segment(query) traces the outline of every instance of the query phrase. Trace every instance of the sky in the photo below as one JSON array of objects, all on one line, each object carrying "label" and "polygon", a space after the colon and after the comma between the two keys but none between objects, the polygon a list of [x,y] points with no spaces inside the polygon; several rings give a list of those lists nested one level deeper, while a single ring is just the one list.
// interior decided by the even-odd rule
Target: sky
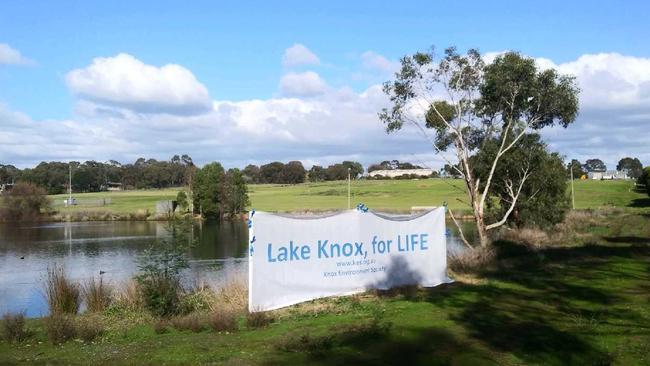
[{"label": "sky", "polygon": [[64,1],[5,1],[0,3],[0,163],[30,168],[41,161],[117,160],[126,164],[141,157],[165,160],[176,154],[189,154],[199,164],[219,160],[225,167],[243,167],[249,163],[300,160],[308,167],[314,164],[325,165],[344,160],[356,160],[366,164],[395,159],[438,168],[445,164],[420,135],[408,129],[388,135],[376,115],[388,102],[380,83],[391,79],[401,56],[435,47],[477,48],[488,57],[510,49],[536,59],[539,66],[575,76],[581,89],[579,118],[568,128],[551,128],[542,133],[547,144],[568,159],[601,158],[611,170],[625,156],[637,157],[646,165],[650,165],[650,44],[649,1],[608,2],[590,1],[469,1],[459,2],[423,1],[234,2],[159,1]]}]

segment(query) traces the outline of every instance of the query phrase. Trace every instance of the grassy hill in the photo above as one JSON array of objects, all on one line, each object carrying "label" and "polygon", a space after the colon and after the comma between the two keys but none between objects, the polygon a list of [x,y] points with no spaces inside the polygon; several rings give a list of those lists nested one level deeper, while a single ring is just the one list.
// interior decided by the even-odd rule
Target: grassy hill
[{"label": "grassy hill", "polygon": [[[394,180],[372,181],[365,180],[353,181],[351,185],[351,203],[352,207],[361,202],[375,210],[409,210],[413,206],[440,206],[446,201],[453,210],[470,210],[462,180],[438,179],[423,179],[421,180]],[[347,181],[336,181],[334,182],[308,183],[293,185],[280,185],[266,184],[249,186],[251,206],[259,210],[275,211],[329,210],[347,208]],[[103,210],[118,213],[125,213],[146,210],[154,212],[156,201],[174,199],[180,188],[158,190],[144,190],[74,194],[81,205],[68,208],[63,207],[62,202],[68,195],[59,195],[51,196],[57,209],[63,213],[87,210]],[[576,209],[585,209],[611,206],[620,207],[637,207],[650,206],[650,201],[645,193],[635,192],[633,181],[587,181],[574,181]],[[107,204],[103,205],[105,199]]]}]

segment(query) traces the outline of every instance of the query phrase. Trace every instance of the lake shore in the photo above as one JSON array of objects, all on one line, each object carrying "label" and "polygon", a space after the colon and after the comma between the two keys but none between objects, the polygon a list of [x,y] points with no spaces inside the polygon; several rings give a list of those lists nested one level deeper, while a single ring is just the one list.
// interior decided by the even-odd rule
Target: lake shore
[{"label": "lake shore", "polygon": [[[565,223],[531,241],[523,232],[495,242],[495,256],[492,261],[469,271],[459,270],[452,262],[450,275],[457,282],[433,288],[403,288],[390,291],[372,291],[359,295],[313,301],[267,313],[264,319],[251,320],[244,310],[239,310],[228,330],[212,326],[211,318],[225,307],[205,308],[175,317],[158,319],[137,306],[112,306],[101,312],[88,312],[74,317],[74,323],[80,329],[87,324],[99,324],[102,330],[92,337],[76,335],[69,341],[54,345],[46,332],[47,318],[27,319],[29,336],[21,342],[0,341],[0,363],[19,364],[87,364],[91,359],[94,364],[191,364],[216,363],[239,364],[345,364],[406,363],[415,365],[436,363],[451,364],[643,364],[647,363],[650,335],[645,330],[650,323],[645,289],[650,288],[650,278],[645,275],[650,257],[650,217],[645,210],[642,214],[627,210],[579,211],[571,214]],[[199,291],[192,290],[186,294],[196,305]]]}]

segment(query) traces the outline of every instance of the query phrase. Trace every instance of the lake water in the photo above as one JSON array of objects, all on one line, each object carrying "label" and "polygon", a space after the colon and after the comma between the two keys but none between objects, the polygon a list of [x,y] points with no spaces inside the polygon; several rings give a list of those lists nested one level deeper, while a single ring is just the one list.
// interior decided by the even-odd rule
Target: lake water
[{"label": "lake water", "polygon": [[[135,222],[114,221],[104,222],[0,224],[0,313],[24,311],[28,317],[47,315],[47,307],[43,293],[43,285],[49,266],[62,265],[73,280],[83,282],[93,277],[98,278],[101,270],[104,281],[114,284],[129,280],[137,271],[136,258],[155,241],[170,238],[166,222]],[[183,273],[184,283],[205,282],[217,287],[228,281],[247,278],[247,248],[248,234],[246,222],[241,221],[221,223],[203,223],[194,225],[193,232],[197,245],[189,252],[190,268]],[[452,251],[463,250],[455,235],[456,228],[448,223],[448,249]]]}]

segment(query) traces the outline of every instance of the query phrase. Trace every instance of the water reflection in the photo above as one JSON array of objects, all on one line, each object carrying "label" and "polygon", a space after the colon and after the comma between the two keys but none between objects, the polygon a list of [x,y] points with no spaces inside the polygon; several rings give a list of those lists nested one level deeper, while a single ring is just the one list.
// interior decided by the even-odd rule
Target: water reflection
[{"label": "water reflection", "polygon": [[[81,282],[93,277],[98,277],[101,270],[105,281],[116,284],[130,279],[137,270],[135,259],[154,241],[171,238],[165,222],[111,222],[48,223],[40,224],[0,224],[0,314],[9,311],[25,311],[29,317],[46,315],[47,309],[42,288],[49,266],[63,265],[72,279]],[[195,224],[192,235],[197,239],[197,245],[190,250],[190,267],[183,275],[187,284],[204,281],[218,288],[222,283],[236,279],[245,279],[247,271],[247,254],[248,231],[244,221]],[[450,233],[448,240],[448,250],[453,251],[463,250],[464,245],[455,237],[456,227],[447,223]],[[465,235],[471,240],[474,229],[469,222],[464,229]]]}]

